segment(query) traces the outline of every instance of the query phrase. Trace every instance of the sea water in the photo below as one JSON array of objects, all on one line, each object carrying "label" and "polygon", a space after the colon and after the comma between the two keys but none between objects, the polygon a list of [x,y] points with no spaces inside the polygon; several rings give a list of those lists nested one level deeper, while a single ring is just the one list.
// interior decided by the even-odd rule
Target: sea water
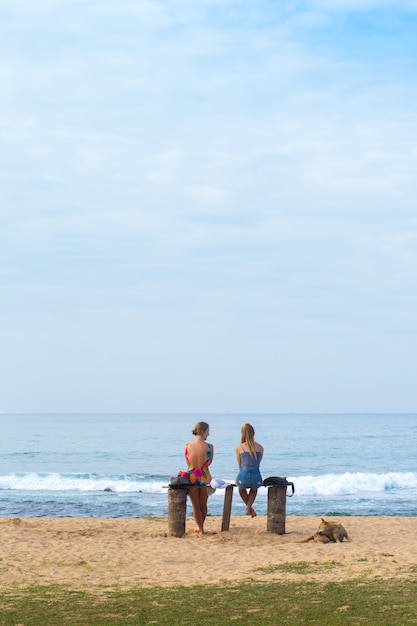
[{"label": "sea water", "polygon": [[[284,476],[295,484],[295,495],[287,500],[287,515],[372,515],[417,516],[417,470],[416,466],[417,414],[338,414],[217,414],[213,415],[143,414],[0,414],[0,517],[122,517],[167,516],[167,488],[170,478],[185,468],[184,445],[193,439],[191,431],[196,421],[207,421],[210,425],[210,440],[215,451],[211,472],[213,476],[233,483],[237,473],[236,452],[242,424],[248,422],[254,426],[257,439],[265,448],[261,469],[263,477]],[[209,499],[209,515],[221,515],[224,491],[218,489]],[[261,487],[255,505],[258,514],[266,515],[267,489]],[[235,489],[231,515],[244,515],[244,506]]]}]

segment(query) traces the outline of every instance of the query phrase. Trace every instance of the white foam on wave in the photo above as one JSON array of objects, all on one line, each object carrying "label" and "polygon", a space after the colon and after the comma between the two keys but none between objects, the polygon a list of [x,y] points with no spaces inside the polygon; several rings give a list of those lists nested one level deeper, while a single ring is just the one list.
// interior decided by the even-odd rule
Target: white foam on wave
[{"label": "white foam on wave", "polygon": [[[130,475],[110,476],[94,474],[25,473],[14,473],[0,476],[0,490],[31,491],[62,492],[66,491],[124,493],[140,492],[152,494],[166,493],[167,480],[157,477]],[[317,497],[324,496],[337,496],[361,494],[381,493],[389,491],[417,490],[417,472],[400,473],[392,472],[382,474],[366,473],[351,473],[347,472],[342,474],[328,474],[316,476],[309,475],[287,478],[295,484],[295,491],[296,495]],[[216,494],[223,495],[223,490],[217,490]]]},{"label": "white foam on wave", "polygon": [[380,493],[386,491],[396,490],[417,489],[417,472],[411,472],[401,473],[391,472],[384,474],[362,473],[351,473],[347,472],[343,474],[328,474],[320,476],[302,476],[289,479],[295,483],[296,493],[300,495],[321,496],[359,495],[363,493]]},{"label": "white foam on wave", "polygon": [[90,475],[64,475],[57,473],[40,474],[38,473],[28,473],[26,474],[12,474],[0,476],[0,489],[8,490],[27,491],[46,491],[57,492],[68,491],[91,492],[105,492],[126,493],[133,492],[162,493],[165,482],[161,481],[153,481],[149,479],[130,478],[124,475],[117,477],[110,477]]}]

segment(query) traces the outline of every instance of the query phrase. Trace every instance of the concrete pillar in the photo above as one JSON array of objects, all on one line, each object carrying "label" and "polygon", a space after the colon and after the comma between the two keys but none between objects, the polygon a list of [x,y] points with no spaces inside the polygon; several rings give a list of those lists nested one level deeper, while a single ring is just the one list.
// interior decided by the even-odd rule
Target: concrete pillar
[{"label": "concrete pillar", "polygon": [[185,535],[186,521],[187,489],[180,489],[168,488],[168,534],[177,537],[182,537]]},{"label": "concrete pillar", "polygon": [[286,510],[286,498],[287,486],[270,486],[268,489],[267,514],[267,531],[280,535],[285,534]]}]

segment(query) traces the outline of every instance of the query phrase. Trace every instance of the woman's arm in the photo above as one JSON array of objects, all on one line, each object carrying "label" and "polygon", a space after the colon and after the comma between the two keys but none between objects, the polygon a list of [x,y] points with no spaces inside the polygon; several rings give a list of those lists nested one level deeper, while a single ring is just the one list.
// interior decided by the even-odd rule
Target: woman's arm
[{"label": "woman's arm", "polygon": [[214,448],[213,444],[210,444],[211,448],[211,453],[210,458],[207,464],[207,466],[211,465],[212,462],[214,457]]}]

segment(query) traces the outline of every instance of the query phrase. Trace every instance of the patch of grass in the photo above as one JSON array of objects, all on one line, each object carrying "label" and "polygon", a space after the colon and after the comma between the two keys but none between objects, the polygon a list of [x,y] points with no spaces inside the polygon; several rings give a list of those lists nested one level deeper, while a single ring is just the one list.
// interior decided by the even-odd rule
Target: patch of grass
[{"label": "patch of grass", "polygon": [[71,568],[75,566],[78,567],[82,567],[86,569],[87,570],[92,570],[92,566],[87,562],[81,559],[76,559],[78,560],[68,561],[56,561],[55,564],[57,567],[61,567],[63,568],[68,567],[72,567]]},{"label": "patch of grass", "polygon": [[344,565],[336,561],[324,562],[310,562],[301,561],[297,562],[277,564],[258,568],[255,570],[268,574],[277,572],[286,573],[294,573],[296,574],[305,575],[322,571],[328,571],[338,567],[342,567]]},{"label": "patch of grass", "polygon": [[112,591],[101,589],[91,592],[74,591],[63,587],[34,587],[11,591],[3,590],[0,599],[0,625],[5,626],[19,625],[30,626],[60,625],[77,626],[99,626],[140,624],[164,626],[210,626],[229,626],[233,624],[245,626],[274,626],[278,624],[285,626],[320,625],[344,626],[348,624],[374,626],[402,626],[406,624],[417,624],[417,603],[415,591],[415,581],[393,579],[386,581],[379,580],[334,582],[321,585],[316,582],[250,583],[216,586],[209,586],[139,589]]}]

